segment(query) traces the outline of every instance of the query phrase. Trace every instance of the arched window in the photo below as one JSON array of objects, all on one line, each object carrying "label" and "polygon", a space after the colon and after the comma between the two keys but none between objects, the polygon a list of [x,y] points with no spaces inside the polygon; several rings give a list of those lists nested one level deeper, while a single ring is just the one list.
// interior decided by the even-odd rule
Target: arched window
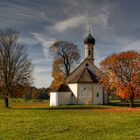
[{"label": "arched window", "polygon": [[89,57],[91,53],[89,49],[88,52]]},{"label": "arched window", "polygon": [[97,97],[99,97],[99,93],[97,91]]}]

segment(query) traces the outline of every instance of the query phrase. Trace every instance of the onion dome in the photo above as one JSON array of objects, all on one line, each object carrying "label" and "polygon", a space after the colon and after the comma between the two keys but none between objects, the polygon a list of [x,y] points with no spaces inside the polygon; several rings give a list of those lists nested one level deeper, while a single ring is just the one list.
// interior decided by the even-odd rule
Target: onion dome
[{"label": "onion dome", "polygon": [[95,40],[90,33],[89,31],[89,35],[85,38],[84,43],[85,44],[91,44],[95,45]]}]

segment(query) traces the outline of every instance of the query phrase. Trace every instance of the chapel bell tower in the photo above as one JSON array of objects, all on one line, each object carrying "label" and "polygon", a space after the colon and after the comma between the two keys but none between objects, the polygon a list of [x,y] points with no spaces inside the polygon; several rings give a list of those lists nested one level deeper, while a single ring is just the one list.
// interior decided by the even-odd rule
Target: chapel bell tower
[{"label": "chapel bell tower", "polygon": [[92,60],[90,61],[94,62],[94,52],[95,40],[90,33],[90,32],[89,30],[89,35],[85,38],[84,42],[85,52],[85,59]]}]

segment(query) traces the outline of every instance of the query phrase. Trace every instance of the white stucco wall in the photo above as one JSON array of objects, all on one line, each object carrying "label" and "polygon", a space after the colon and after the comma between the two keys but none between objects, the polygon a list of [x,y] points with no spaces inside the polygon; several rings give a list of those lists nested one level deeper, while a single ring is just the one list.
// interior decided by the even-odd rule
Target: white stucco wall
[{"label": "white stucco wall", "polygon": [[107,96],[106,92],[105,95],[105,99],[103,99],[103,87],[101,85],[93,83],[94,84],[87,83],[87,84],[85,83],[81,84],[83,83],[79,84],[78,85],[78,92],[77,96],[78,94],[77,98],[78,96],[78,102],[76,103],[81,104],[101,104],[105,103],[103,102],[108,103]]},{"label": "white stucco wall", "polygon": [[78,104],[92,104],[92,84],[78,84]]},{"label": "white stucco wall", "polygon": [[50,106],[58,106],[58,93],[56,92],[50,92]]},{"label": "white stucco wall", "polygon": [[[103,104],[103,87],[98,84],[93,84],[93,104]],[[98,93],[98,97],[97,95]]]},{"label": "white stucco wall", "polygon": [[76,98],[77,96],[77,91],[78,89],[77,84],[68,84],[69,87],[75,96]]},{"label": "white stucco wall", "polygon": [[72,102],[73,104],[77,104],[77,94],[78,88],[78,84],[68,84],[68,85],[71,90],[73,94]]},{"label": "white stucco wall", "polygon": [[72,93],[70,92],[58,92],[58,105],[63,105],[72,104]]},{"label": "white stucco wall", "polygon": [[[51,92],[50,95],[50,106],[66,105],[69,104],[103,104],[103,103],[107,104],[108,102],[108,94],[106,90],[105,89],[103,90],[103,87],[101,85],[97,84],[83,83],[79,83],[81,84],[69,84],[69,86],[72,92],[73,92],[73,97],[71,92]],[[104,98],[103,96],[103,92],[104,90]],[[98,97],[97,95],[98,92]]]},{"label": "white stucco wall", "polygon": [[62,105],[73,104],[73,97],[71,92],[51,92],[50,95],[50,106],[57,106]]}]

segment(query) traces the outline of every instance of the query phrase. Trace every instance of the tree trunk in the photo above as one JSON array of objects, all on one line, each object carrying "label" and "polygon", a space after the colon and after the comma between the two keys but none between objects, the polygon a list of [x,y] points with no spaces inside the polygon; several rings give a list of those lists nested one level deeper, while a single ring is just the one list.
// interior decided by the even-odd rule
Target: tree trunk
[{"label": "tree trunk", "polygon": [[5,86],[4,93],[5,106],[7,109],[9,107],[9,103],[8,94],[8,88],[6,87]]},{"label": "tree trunk", "polygon": [[131,108],[135,106],[134,105],[133,100],[130,100],[130,106]]},{"label": "tree trunk", "polygon": [[134,107],[134,93],[132,89],[132,95],[130,95],[130,106],[131,108]]},{"label": "tree trunk", "polygon": [[8,108],[9,106],[9,100],[7,94],[5,97],[5,107]]}]

